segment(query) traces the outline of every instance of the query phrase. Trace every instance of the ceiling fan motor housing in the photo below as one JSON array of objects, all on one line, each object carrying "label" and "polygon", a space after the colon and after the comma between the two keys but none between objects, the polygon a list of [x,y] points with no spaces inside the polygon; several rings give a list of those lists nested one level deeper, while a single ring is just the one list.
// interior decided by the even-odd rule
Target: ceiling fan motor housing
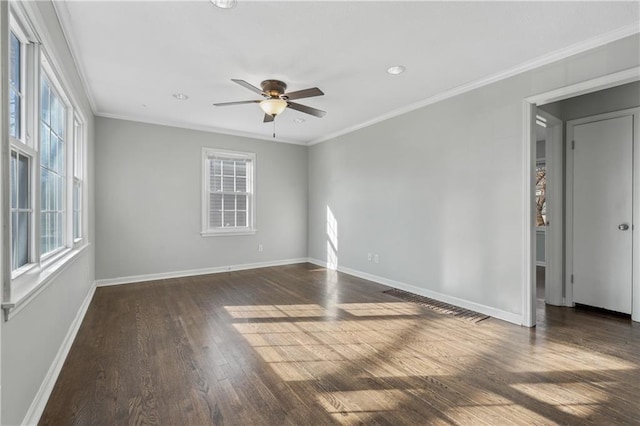
[{"label": "ceiling fan motor housing", "polygon": [[279,97],[285,93],[287,86],[284,82],[277,80],[266,80],[261,83],[262,90],[266,93],[271,97]]}]

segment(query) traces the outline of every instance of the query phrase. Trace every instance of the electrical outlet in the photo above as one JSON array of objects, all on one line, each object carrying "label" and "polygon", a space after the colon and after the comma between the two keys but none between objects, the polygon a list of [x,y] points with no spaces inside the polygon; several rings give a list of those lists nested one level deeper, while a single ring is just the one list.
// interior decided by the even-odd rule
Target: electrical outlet
[{"label": "electrical outlet", "polygon": [[370,253],[368,253],[367,255],[367,259],[370,263],[372,259],[372,254]]},{"label": "electrical outlet", "polygon": [[263,252],[263,244],[259,244],[258,246],[258,250],[259,252]]},{"label": "electrical outlet", "polygon": [[379,264],[379,256],[380,255],[376,254],[374,256],[374,262],[375,264]]}]

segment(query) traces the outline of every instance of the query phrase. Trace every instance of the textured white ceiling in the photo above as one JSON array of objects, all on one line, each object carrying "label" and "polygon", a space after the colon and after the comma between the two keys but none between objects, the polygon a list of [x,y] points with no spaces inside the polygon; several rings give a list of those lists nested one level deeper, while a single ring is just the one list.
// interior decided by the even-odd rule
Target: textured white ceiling
[{"label": "textured white ceiling", "polygon": [[[475,82],[595,38],[633,32],[639,21],[639,2],[390,2],[239,1],[236,9],[224,10],[215,7],[208,1],[58,1],[55,5],[98,115],[167,124],[270,139],[272,126],[262,123],[263,113],[253,104],[216,108],[211,103],[255,99],[256,94],[231,82],[230,78],[243,79],[257,86],[263,79],[282,79],[292,91],[318,86],[326,96],[298,100],[302,103],[328,112],[320,119],[288,109],[276,119],[277,140],[300,143],[314,142],[361,126],[460,86]],[[387,75],[386,68],[397,63],[407,67],[407,72],[397,76]],[[178,101],[171,95],[178,92],[188,94],[188,101]],[[300,124],[293,121],[300,116],[307,121]]]}]

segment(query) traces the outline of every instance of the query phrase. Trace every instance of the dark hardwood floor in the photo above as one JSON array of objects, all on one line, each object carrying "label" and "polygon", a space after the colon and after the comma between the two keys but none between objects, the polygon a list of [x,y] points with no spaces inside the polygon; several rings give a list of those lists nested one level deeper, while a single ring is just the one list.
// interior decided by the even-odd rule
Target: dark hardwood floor
[{"label": "dark hardwood floor", "polygon": [[383,286],[307,264],[278,267],[102,288],[98,288],[41,419],[42,425],[146,425],[199,425],[448,424],[482,425],[517,424],[640,424],[640,326],[630,320],[568,309],[540,306],[538,327],[529,330],[491,318],[477,323],[466,322],[383,294]]}]

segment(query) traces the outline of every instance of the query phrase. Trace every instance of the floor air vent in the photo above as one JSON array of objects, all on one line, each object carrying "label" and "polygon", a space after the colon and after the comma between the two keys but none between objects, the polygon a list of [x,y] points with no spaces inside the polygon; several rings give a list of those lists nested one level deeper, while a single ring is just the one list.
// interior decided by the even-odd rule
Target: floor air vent
[{"label": "floor air vent", "polygon": [[462,308],[446,303],[397,289],[391,289],[382,292],[406,301],[418,304],[440,313],[454,316],[455,317],[470,322],[476,323],[489,318],[489,316],[466,309]]}]

